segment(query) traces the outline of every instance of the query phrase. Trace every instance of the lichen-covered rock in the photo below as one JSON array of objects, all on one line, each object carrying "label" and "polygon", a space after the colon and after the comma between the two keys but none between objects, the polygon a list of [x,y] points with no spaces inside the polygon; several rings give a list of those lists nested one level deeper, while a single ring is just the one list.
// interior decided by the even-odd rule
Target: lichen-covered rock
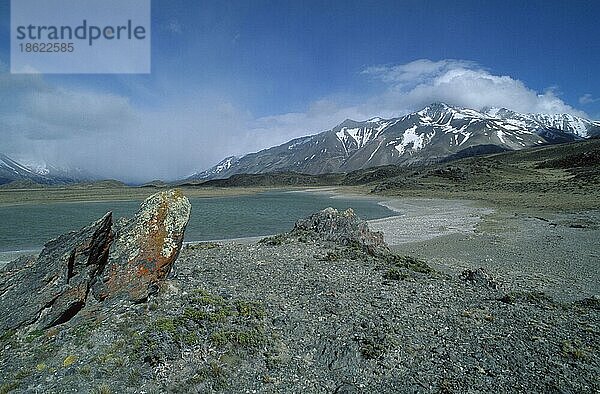
[{"label": "lichen-covered rock", "polygon": [[34,324],[42,329],[67,322],[88,305],[91,293],[98,302],[108,298],[118,298],[136,302],[147,299],[148,293],[156,290],[158,282],[168,274],[180,250],[191,209],[188,199],[175,189],[155,194],[142,203],[141,208],[134,218],[113,227],[112,214],[108,213],[101,219],[87,227],[61,236],[47,243],[39,255],[19,258],[0,270],[0,333]]},{"label": "lichen-covered rock", "polygon": [[134,302],[140,302],[146,300],[148,295],[156,291],[158,282],[167,276],[180,251],[191,210],[191,206],[188,199],[178,190],[169,190],[151,196],[143,202],[139,211],[132,219],[123,224],[117,229],[115,239],[110,249],[107,267],[104,271],[102,281],[97,283],[94,289],[94,293],[98,299],[102,300],[108,298],[124,298]]},{"label": "lichen-covered rock", "polygon": [[386,254],[390,252],[388,247],[384,241],[383,233],[371,231],[366,221],[362,220],[350,209],[340,213],[336,209],[329,207],[306,218],[297,221],[291,235],[307,233],[311,234],[317,238],[322,240],[331,241],[344,245],[356,245],[361,247],[365,251],[373,255],[380,254]]},{"label": "lichen-covered rock", "polygon": [[109,247],[112,240],[112,215],[108,212],[103,218],[83,229],[63,235],[47,243],[38,257],[31,256],[18,259],[4,268],[0,276],[0,330],[5,331],[18,328],[24,325],[36,322],[43,327],[48,327],[65,322],[73,316],[85,305],[90,289],[97,277],[97,273],[102,271],[106,263]]}]

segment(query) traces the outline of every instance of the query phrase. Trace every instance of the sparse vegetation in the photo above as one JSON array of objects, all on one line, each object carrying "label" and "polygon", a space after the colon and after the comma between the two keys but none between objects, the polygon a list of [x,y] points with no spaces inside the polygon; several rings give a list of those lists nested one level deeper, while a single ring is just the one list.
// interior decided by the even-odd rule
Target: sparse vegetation
[{"label": "sparse vegetation", "polygon": [[383,278],[389,280],[405,280],[409,278],[410,277],[408,273],[400,270],[401,269],[396,268],[392,268],[388,270],[383,274]]},{"label": "sparse vegetation", "polygon": [[569,357],[575,360],[579,360],[579,361],[583,360],[587,357],[588,353],[587,349],[578,341],[573,342],[566,340],[562,342],[561,352],[565,357]]},{"label": "sparse vegetation", "polygon": [[237,311],[240,316],[245,317],[257,319],[263,319],[266,315],[263,303],[256,302],[240,301],[236,301],[235,304]]},{"label": "sparse vegetation", "polygon": [[213,242],[197,242],[199,243],[195,243],[186,245],[186,249],[191,250],[208,250],[217,248],[221,247],[221,244]]},{"label": "sparse vegetation", "polygon": [[0,386],[0,394],[7,394],[16,389],[19,387],[19,383],[14,381],[12,382],[2,383]]},{"label": "sparse vegetation", "polygon": [[174,334],[176,331],[176,322],[174,318],[169,318],[164,317],[157,319],[154,323],[154,328],[159,331]]},{"label": "sparse vegetation", "polygon": [[258,327],[250,330],[233,330],[229,331],[225,330],[215,332],[211,334],[210,339],[215,344],[222,347],[228,344],[238,345],[251,347],[259,345],[265,342],[266,338],[264,333]]},{"label": "sparse vegetation", "polygon": [[278,235],[267,237],[266,237],[260,240],[259,243],[268,245],[273,246],[278,246],[283,244],[289,237],[287,234],[276,234]]},{"label": "sparse vegetation", "polygon": [[107,385],[109,384],[104,383],[102,384],[93,390],[93,394],[111,394],[112,392],[110,386]]},{"label": "sparse vegetation", "polygon": [[68,355],[63,361],[63,367],[68,367],[72,365],[76,362],[77,358],[75,355]]},{"label": "sparse vegetation", "polygon": [[401,268],[405,269],[419,273],[426,274],[433,274],[435,271],[424,261],[418,259],[411,256],[402,256],[395,254],[391,254],[386,257],[387,263],[391,265],[396,268]]},{"label": "sparse vegetation", "polygon": [[36,329],[26,334],[25,340],[27,343],[31,343],[32,342],[37,338],[43,335],[44,335],[44,331],[39,329]]},{"label": "sparse vegetation", "polygon": [[517,302],[525,302],[537,304],[542,305],[550,305],[554,303],[553,299],[542,292],[534,291],[513,291],[504,295],[499,301],[509,304],[513,304]]},{"label": "sparse vegetation", "polygon": [[1,336],[0,334],[0,343],[4,343],[10,341],[16,331],[11,329],[8,329],[10,330],[6,330]]},{"label": "sparse vegetation", "polygon": [[382,324],[381,326],[369,327],[370,323],[362,322],[359,333],[355,339],[359,344],[359,349],[362,357],[368,360],[377,360],[382,358],[388,350],[394,347],[394,341],[389,333],[390,329],[386,324]]}]

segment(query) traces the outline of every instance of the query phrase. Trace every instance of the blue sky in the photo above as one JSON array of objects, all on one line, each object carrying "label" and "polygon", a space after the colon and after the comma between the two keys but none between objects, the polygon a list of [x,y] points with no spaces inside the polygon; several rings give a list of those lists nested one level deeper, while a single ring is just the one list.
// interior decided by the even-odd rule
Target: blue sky
[{"label": "blue sky", "polygon": [[[0,75],[0,122],[8,141],[0,150],[17,156],[89,167],[103,175],[138,180],[152,178],[176,178],[207,167],[229,154],[241,154],[332,127],[348,116],[359,120],[374,116],[397,116],[438,100],[469,107],[504,106],[523,112],[571,112],[600,120],[600,38],[600,2],[596,1],[307,1],[152,1],[152,73],[148,75],[52,75],[22,76]],[[27,104],[15,104],[14,97],[38,97],[40,90],[49,96],[56,118],[42,121]],[[0,7],[0,63],[9,65],[9,1],[2,0]],[[65,147],[80,152],[69,159],[64,154]],[[34,127],[18,117],[37,117]],[[85,123],[76,124],[82,112]],[[116,159],[105,163],[106,154]],[[92,143],[95,152],[84,149]]]}]

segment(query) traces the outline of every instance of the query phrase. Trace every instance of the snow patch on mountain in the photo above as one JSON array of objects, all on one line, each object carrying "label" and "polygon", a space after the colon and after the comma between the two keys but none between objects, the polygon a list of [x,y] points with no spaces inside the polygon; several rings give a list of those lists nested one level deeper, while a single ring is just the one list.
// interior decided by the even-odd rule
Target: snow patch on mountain
[{"label": "snow patch on mountain", "polygon": [[[338,126],[339,130],[335,132],[336,138],[340,141],[347,152],[362,148],[375,139],[393,122],[376,117],[361,123],[359,122],[347,121]],[[360,125],[353,127],[343,125],[346,123],[351,123],[349,122]]]},{"label": "snow patch on mountain", "polygon": [[[313,140],[313,136],[309,136],[309,137],[300,138],[296,140],[293,140],[293,141],[288,147],[289,150],[295,149],[300,146],[309,142]],[[320,143],[318,142],[320,141],[316,141],[316,144]]]},{"label": "snow patch on mountain", "polygon": [[231,156],[224,159],[220,162],[211,168],[201,172],[193,174],[186,179],[189,180],[198,180],[209,179],[213,178],[218,177],[218,175],[230,169],[239,159],[235,156]]}]

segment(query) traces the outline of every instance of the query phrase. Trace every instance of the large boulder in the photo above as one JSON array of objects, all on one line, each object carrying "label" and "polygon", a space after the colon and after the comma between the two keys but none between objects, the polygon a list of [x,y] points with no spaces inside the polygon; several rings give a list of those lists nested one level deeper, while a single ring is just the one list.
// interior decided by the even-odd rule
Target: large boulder
[{"label": "large boulder", "polygon": [[184,232],[190,216],[191,206],[188,199],[178,190],[171,190],[166,192],[158,193],[150,197],[142,203],[141,208],[133,218],[120,226],[116,231],[115,239],[110,249],[107,267],[104,271],[102,281],[97,282],[93,292],[99,300],[109,298],[124,298],[134,302],[141,302],[146,300],[149,294],[157,290],[157,284],[168,275],[179,253],[184,237]]},{"label": "large boulder", "polygon": [[145,301],[149,294],[157,290],[159,282],[169,273],[180,250],[191,209],[188,199],[175,189],[152,195],[143,202],[139,211],[132,219],[119,226],[113,226],[112,214],[108,213],[96,222],[78,231],[71,232],[47,243],[39,255],[19,258],[0,270],[0,333],[34,323],[41,328],[51,327],[68,321],[86,306],[92,293],[97,301],[120,299],[136,302]]},{"label": "large boulder", "polygon": [[375,232],[370,230],[366,221],[360,219],[351,208],[341,212],[333,208],[329,207],[306,218],[297,221],[291,235],[306,234],[310,234],[318,239],[335,242],[343,245],[356,246],[373,255],[382,254],[388,254],[390,251],[384,240],[383,232]]},{"label": "large boulder", "polygon": [[48,327],[65,322],[81,310],[86,303],[90,288],[106,264],[108,252],[112,239],[112,215],[108,212],[104,217],[87,227],[61,236],[47,243],[37,258],[31,256],[18,259],[6,266],[0,274],[0,330],[5,331],[38,321],[42,327]]}]

